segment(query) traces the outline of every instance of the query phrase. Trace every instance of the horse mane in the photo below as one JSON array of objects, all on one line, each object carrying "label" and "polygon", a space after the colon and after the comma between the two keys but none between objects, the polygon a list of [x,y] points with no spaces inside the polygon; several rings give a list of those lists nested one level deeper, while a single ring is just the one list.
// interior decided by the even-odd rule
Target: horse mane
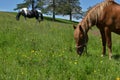
[{"label": "horse mane", "polygon": [[[114,2],[114,0],[106,0],[102,2],[97,4],[88,10],[85,16],[81,22],[82,22],[84,26],[89,28],[90,27],[94,25],[96,25],[98,19],[101,15],[102,13],[103,15],[103,9],[108,6],[115,3],[116,4],[118,3]],[[80,24],[81,24],[81,23],[80,22]]]}]

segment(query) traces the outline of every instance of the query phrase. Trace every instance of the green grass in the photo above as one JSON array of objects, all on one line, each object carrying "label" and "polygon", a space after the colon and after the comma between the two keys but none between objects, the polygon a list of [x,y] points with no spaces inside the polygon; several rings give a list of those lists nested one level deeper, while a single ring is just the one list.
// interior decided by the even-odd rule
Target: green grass
[{"label": "green grass", "polygon": [[27,21],[26,22],[22,16],[19,22],[15,20],[16,13],[14,13],[0,12],[0,65],[0,80],[115,80],[120,77],[120,43],[119,41],[120,39],[119,35],[113,34],[112,33],[113,49],[113,56],[112,60],[108,60],[108,54],[104,58],[100,57],[102,48],[101,40],[100,35],[98,31],[95,27],[91,30],[89,32],[88,53],[89,54],[84,54],[82,57],[78,56],[75,50],[75,43],[73,37],[73,31],[72,25],[75,23],[64,20],[57,19],[57,20],[58,21],[54,22],[49,18],[45,18],[45,20],[40,23],[37,23],[35,19],[27,19]]}]

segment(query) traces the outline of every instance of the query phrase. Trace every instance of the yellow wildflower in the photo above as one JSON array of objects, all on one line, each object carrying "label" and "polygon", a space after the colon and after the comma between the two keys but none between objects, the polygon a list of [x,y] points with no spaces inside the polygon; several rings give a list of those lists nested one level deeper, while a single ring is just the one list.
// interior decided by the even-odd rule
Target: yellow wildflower
[{"label": "yellow wildflower", "polygon": [[94,73],[96,73],[96,70],[94,70]]},{"label": "yellow wildflower", "polygon": [[116,78],[116,80],[120,80],[120,78]]},{"label": "yellow wildflower", "polygon": [[32,50],[31,53],[34,53],[35,51],[36,50]]},{"label": "yellow wildflower", "polygon": [[75,64],[77,64],[76,60],[74,63]]},{"label": "yellow wildflower", "polygon": [[103,63],[103,61],[100,61],[100,63]]}]

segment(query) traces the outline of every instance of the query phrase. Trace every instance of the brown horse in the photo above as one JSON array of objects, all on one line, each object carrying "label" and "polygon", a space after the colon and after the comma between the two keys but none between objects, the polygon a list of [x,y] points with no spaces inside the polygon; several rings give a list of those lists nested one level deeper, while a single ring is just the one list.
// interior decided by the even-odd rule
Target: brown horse
[{"label": "brown horse", "polygon": [[74,37],[76,42],[76,46],[77,52],[80,56],[83,52],[84,48],[86,45],[88,40],[88,36],[87,34],[89,30],[92,26],[96,25],[97,27],[100,31],[102,39],[102,45],[103,47],[102,56],[104,56],[106,52],[106,44],[107,42],[109,57],[110,60],[112,56],[112,47],[111,32],[116,32],[114,33],[120,34],[120,5],[115,2],[113,1],[115,0],[107,0],[105,1],[100,3],[96,5],[89,10],[86,15],[83,19],[76,27],[74,26],[75,31],[74,32]]}]

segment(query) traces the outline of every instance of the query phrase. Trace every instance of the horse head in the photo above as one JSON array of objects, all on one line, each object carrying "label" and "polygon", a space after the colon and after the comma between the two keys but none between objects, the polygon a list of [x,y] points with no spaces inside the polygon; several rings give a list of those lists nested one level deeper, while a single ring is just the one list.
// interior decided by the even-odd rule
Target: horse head
[{"label": "horse head", "polygon": [[78,24],[77,26],[73,26],[74,28],[74,37],[76,44],[76,50],[79,55],[82,55],[83,52],[85,47],[87,46],[88,39],[88,35],[87,34],[84,30],[82,26]]},{"label": "horse head", "polygon": [[22,12],[18,12],[16,18],[16,20],[19,20],[21,13]]},{"label": "horse head", "polygon": [[27,14],[28,9],[26,8],[22,8],[22,10],[21,8],[17,14],[16,19],[16,20],[20,20],[19,19],[21,15],[26,16]]}]

